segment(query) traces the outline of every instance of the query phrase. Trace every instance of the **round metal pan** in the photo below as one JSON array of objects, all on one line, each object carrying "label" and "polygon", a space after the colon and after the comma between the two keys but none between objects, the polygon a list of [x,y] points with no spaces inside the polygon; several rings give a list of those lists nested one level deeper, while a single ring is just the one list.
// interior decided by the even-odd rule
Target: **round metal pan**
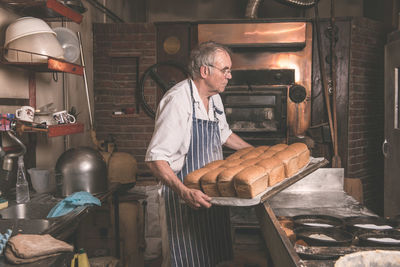
[{"label": "round metal pan", "polygon": [[305,227],[307,228],[295,228],[294,232],[295,232],[297,240],[303,240],[310,246],[350,246],[353,240],[353,235],[339,228],[319,228],[315,229]]},{"label": "round metal pan", "polygon": [[399,232],[395,230],[386,230],[388,231],[373,232],[369,233],[365,233],[358,235],[358,245],[360,246],[377,247],[400,247],[400,232]]},{"label": "round metal pan", "polygon": [[320,215],[314,214],[316,215],[299,215],[292,217],[293,222],[295,228],[299,227],[306,228],[341,228],[345,225],[342,219],[333,216],[325,215]]},{"label": "round metal pan", "polygon": [[391,230],[396,228],[397,224],[395,221],[389,219],[381,218],[383,217],[365,216],[361,217],[349,217],[344,219],[346,230],[354,234],[358,234],[375,232]]}]

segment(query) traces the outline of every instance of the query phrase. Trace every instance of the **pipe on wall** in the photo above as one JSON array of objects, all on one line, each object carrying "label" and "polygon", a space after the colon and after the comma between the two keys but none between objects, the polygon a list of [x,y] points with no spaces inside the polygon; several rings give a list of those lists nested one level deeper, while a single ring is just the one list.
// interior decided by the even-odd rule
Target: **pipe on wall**
[{"label": "pipe on wall", "polygon": [[[276,1],[286,5],[302,8],[308,8],[313,6],[319,2],[319,0],[276,0]],[[257,18],[257,14],[259,6],[262,0],[249,0],[246,9],[245,17],[248,18],[253,19]]]}]

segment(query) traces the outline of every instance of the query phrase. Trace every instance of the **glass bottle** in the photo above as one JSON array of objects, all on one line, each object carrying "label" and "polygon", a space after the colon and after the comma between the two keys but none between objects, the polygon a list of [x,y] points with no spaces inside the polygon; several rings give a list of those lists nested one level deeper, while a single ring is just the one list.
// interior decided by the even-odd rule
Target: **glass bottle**
[{"label": "glass bottle", "polygon": [[29,187],[26,177],[25,169],[24,165],[23,156],[19,156],[18,161],[17,181],[16,184],[16,201],[18,204],[23,203],[30,202]]}]

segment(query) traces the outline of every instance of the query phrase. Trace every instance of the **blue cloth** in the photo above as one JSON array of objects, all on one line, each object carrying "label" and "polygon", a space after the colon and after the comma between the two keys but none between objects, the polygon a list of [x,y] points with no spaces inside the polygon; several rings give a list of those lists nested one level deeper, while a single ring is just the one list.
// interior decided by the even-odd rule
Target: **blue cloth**
[{"label": "blue cloth", "polygon": [[88,192],[84,191],[80,191],[72,194],[61,201],[56,205],[52,208],[47,217],[48,218],[58,217],[66,214],[72,211],[76,208],[80,206],[89,205],[93,205],[101,206],[101,203],[99,199],[93,196]]},{"label": "blue cloth", "polygon": [[5,234],[1,234],[0,232],[0,253],[1,255],[12,233],[12,230],[11,229],[7,229],[6,233]]}]

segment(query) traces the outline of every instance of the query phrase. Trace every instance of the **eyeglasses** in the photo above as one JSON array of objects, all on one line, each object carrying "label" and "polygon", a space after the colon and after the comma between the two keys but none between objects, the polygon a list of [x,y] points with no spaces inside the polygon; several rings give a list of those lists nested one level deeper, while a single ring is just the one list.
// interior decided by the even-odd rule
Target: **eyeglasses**
[{"label": "eyeglasses", "polygon": [[222,69],[220,69],[210,64],[211,65],[206,65],[213,68],[214,68],[218,70],[225,76],[227,76],[231,74],[231,69],[230,69],[226,67]]}]

